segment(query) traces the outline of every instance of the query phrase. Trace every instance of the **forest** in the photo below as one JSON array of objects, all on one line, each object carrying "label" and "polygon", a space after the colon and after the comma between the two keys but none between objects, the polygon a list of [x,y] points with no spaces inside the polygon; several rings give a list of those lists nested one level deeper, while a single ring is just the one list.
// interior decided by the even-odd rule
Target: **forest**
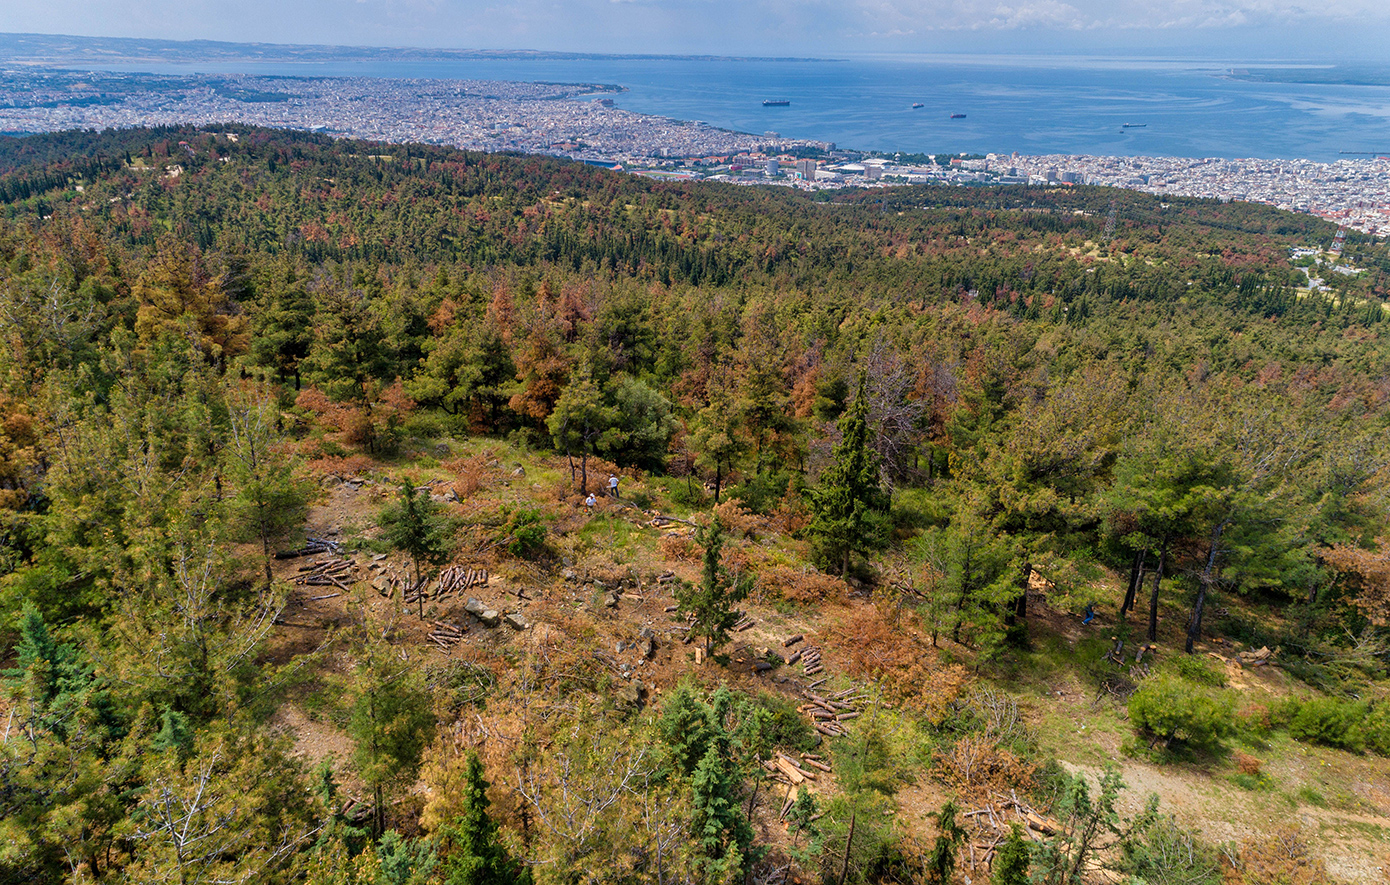
[{"label": "forest", "polygon": [[[473,883],[1297,883],[1376,882],[1390,866],[1390,360],[1387,243],[1352,232],[1334,255],[1335,225],[1268,207],[1082,187],[910,188],[815,193],[648,179],[563,161],[226,125],[0,138],[0,882]],[[1321,288],[1289,260],[1295,247],[1324,250]]]}]

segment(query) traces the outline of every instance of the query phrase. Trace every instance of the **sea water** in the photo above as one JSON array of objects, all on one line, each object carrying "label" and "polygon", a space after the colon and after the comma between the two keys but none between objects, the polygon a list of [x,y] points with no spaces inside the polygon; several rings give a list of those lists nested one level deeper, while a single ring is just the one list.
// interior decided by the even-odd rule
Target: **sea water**
[{"label": "sea water", "polygon": [[[1335,65],[1307,65],[1308,78],[1293,66],[1277,73],[1239,61],[1057,57],[911,55],[825,59],[759,59],[607,56],[514,56],[480,58],[451,57],[399,60],[383,57],[320,62],[216,62],[123,67],[162,72],[233,72],[282,75],[489,79],[617,84],[627,90],[613,96],[617,106],[640,113],[705,122],[722,128],[834,142],[841,147],[876,151],[1299,158],[1329,161],[1348,156],[1390,154],[1390,69],[1357,72],[1360,85],[1337,81]],[[764,106],[763,100],[789,101],[788,106]],[[1324,83],[1289,82],[1300,79],[1323,79]]]}]

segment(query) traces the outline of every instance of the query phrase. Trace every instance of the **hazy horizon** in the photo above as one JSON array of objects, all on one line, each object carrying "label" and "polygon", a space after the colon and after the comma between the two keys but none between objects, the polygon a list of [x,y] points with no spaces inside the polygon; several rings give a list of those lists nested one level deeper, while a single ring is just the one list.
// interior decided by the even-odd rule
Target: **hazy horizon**
[{"label": "hazy horizon", "polygon": [[449,0],[306,0],[293,4],[255,0],[237,2],[145,0],[119,4],[106,0],[56,0],[42,5],[0,0],[9,34],[400,49],[404,48],[644,55],[648,54],[784,57],[959,53],[1145,55],[1268,61],[1382,59],[1390,28],[1390,5],[1377,0],[1347,0],[1314,8],[1292,0],[1023,0],[856,0],[839,4],[808,0],[533,0],[499,3],[453,2]]}]

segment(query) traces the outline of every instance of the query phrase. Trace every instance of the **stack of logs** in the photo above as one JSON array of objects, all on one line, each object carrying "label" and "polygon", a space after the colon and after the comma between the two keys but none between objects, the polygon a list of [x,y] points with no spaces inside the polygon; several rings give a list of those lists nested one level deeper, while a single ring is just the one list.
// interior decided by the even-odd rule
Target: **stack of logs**
[{"label": "stack of logs", "polygon": [[[806,676],[814,675],[823,671],[821,652],[818,646],[808,646],[795,652],[787,660],[787,665],[793,665],[799,662],[803,664],[803,671]],[[796,636],[786,641],[783,645],[789,645],[794,641],[799,641],[802,637]]]},{"label": "stack of logs", "polygon": [[741,632],[751,628],[756,624],[755,619],[743,613],[740,613],[741,616],[739,621],[734,624],[733,632]]},{"label": "stack of logs", "polygon": [[381,594],[388,597],[393,596],[396,589],[400,589],[403,602],[407,604],[418,602],[422,600],[438,600],[457,593],[461,593],[473,587],[487,584],[489,576],[485,569],[474,569],[461,566],[453,566],[441,573],[437,582],[432,587],[428,578],[423,578],[417,583],[407,578],[390,575],[385,576],[389,585],[389,589],[378,589]]},{"label": "stack of logs", "polygon": [[453,566],[441,573],[433,595],[433,599],[440,599],[455,593],[462,593],[475,586],[485,586],[490,578],[486,569],[474,569],[461,566]]},{"label": "stack of logs", "polygon": [[431,621],[433,627],[428,637],[430,641],[445,651],[449,651],[454,645],[461,641],[466,630],[465,626],[439,621]]},{"label": "stack of logs", "polygon": [[864,697],[855,695],[855,688],[825,696],[821,696],[808,689],[802,695],[810,702],[799,707],[797,711],[808,714],[812,727],[819,733],[828,737],[843,736],[848,733],[842,723],[861,716],[861,712],[857,704]]},{"label": "stack of logs", "polygon": [[331,554],[336,555],[341,553],[341,546],[337,543],[326,539],[309,537],[306,544],[302,547],[293,550],[278,552],[274,555],[276,559],[287,559],[320,554]]},{"label": "stack of logs", "polygon": [[[292,581],[297,585],[320,586],[334,586],[345,592],[349,590],[354,578],[355,565],[351,559],[326,559],[315,561],[299,568],[300,573]],[[337,597],[340,593],[334,593],[312,598],[316,600]]]},{"label": "stack of logs", "polygon": [[820,756],[813,754],[803,754],[799,762],[781,751],[774,753],[772,758],[763,762],[763,767],[769,771],[774,781],[794,786],[817,779],[817,775],[811,768],[828,773],[831,769]]}]

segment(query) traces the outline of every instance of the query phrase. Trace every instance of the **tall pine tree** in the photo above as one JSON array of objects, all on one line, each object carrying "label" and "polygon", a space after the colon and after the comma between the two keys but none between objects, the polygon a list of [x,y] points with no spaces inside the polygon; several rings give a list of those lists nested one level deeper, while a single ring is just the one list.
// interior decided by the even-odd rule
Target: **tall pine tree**
[{"label": "tall pine tree", "polygon": [[869,447],[865,382],[861,377],[858,393],[851,407],[837,422],[843,438],[832,450],[832,463],[822,474],[820,487],[810,492],[814,517],[808,529],[820,558],[827,565],[837,564],[842,574],[848,574],[853,554],[882,549],[887,546],[890,526],[889,513],[891,497],[881,486],[878,455]]}]

